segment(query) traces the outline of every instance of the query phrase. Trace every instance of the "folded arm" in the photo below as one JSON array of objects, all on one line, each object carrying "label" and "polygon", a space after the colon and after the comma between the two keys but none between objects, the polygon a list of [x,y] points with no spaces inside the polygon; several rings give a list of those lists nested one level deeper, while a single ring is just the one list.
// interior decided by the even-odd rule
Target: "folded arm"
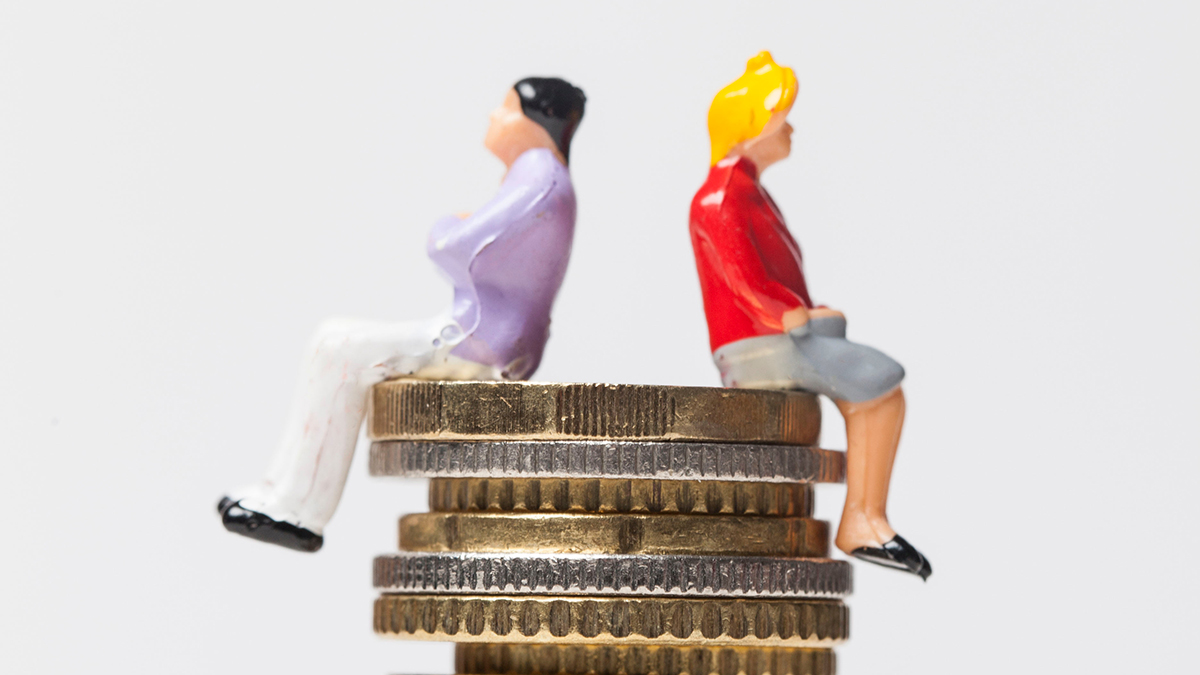
[{"label": "folded arm", "polygon": [[718,274],[734,295],[735,301],[741,310],[763,325],[783,331],[805,324],[808,319],[808,311],[804,299],[789,287],[773,278],[763,263],[763,257],[745,225],[727,214],[711,214],[693,231],[698,254],[706,259],[707,266]]}]

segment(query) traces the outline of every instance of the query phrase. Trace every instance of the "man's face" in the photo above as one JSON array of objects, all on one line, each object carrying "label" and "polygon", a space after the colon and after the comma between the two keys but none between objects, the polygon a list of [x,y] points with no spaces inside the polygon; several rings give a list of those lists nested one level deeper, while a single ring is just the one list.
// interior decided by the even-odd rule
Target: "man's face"
[{"label": "man's face", "polygon": [[503,141],[525,118],[521,108],[519,98],[515,90],[509,89],[502,103],[489,114],[489,128],[484,142],[486,147],[493,152]]},{"label": "man's face", "polygon": [[553,141],[545,129],[524,115],[522,110],[519,97],[514,89],[509,89],[502,103],[489,114],[490,123],[484,142],[485,147],[507,165],[511,165],[517,158],[527,150],[538,147],[555,148]]}]

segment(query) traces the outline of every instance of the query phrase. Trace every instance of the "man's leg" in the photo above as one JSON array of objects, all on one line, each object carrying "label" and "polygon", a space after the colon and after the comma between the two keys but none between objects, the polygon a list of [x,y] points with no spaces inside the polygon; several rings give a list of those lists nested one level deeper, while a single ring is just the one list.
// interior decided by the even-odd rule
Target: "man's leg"
[{"label": "man's leg", "polygon": [[302,373],[283,436],[263,482],[222,500],[219,507],[227,529],[260,540],[300,550],[315,551],[322,545],[322,530],[335,511],[345,483],[365,413],[370,387],[388,377],[412,374],[446,356],[448,349],[441,336],[445,321],[386,323],[345,320],[326,321],[311,340],[302,368]]}]

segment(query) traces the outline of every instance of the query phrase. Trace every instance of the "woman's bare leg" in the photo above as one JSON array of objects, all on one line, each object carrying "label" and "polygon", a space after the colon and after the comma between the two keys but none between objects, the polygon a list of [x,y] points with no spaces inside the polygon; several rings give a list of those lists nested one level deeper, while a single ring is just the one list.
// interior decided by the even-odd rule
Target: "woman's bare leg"
[{"label": "woman's bare leg", "polygon": [[879,547],[897,535],[887,521],[886,506],[891,474],[905,416],[905,399],[901,388],[897,387],[880,397],[864,402],[835,401],[845,420],[847,439],[847,496],[836,540],[836,546],[846,554],[862,546]]}]

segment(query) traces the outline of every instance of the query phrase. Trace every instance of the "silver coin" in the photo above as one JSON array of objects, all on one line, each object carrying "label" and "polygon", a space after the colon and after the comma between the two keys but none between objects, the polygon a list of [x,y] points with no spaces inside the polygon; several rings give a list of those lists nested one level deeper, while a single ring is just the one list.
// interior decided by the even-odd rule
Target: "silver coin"
[{"label": "silver coin", "polygon": [[851,566],[848,562],[826,559],[708,556],[453,553],[401,553],[378,556],[374,562],[374,587],[390,593],[511,594],[694,596],[825,597],[841,597],[852,592]]},{"label": "silver coin", "polygon": [[838,483],[845,480],[845,453],[806,446],[718,443],[618,441],[481,441],[475,442],[377,441],[371,444],[370,473],[374,476],[438,477],[527,477],[606,478]]}]

